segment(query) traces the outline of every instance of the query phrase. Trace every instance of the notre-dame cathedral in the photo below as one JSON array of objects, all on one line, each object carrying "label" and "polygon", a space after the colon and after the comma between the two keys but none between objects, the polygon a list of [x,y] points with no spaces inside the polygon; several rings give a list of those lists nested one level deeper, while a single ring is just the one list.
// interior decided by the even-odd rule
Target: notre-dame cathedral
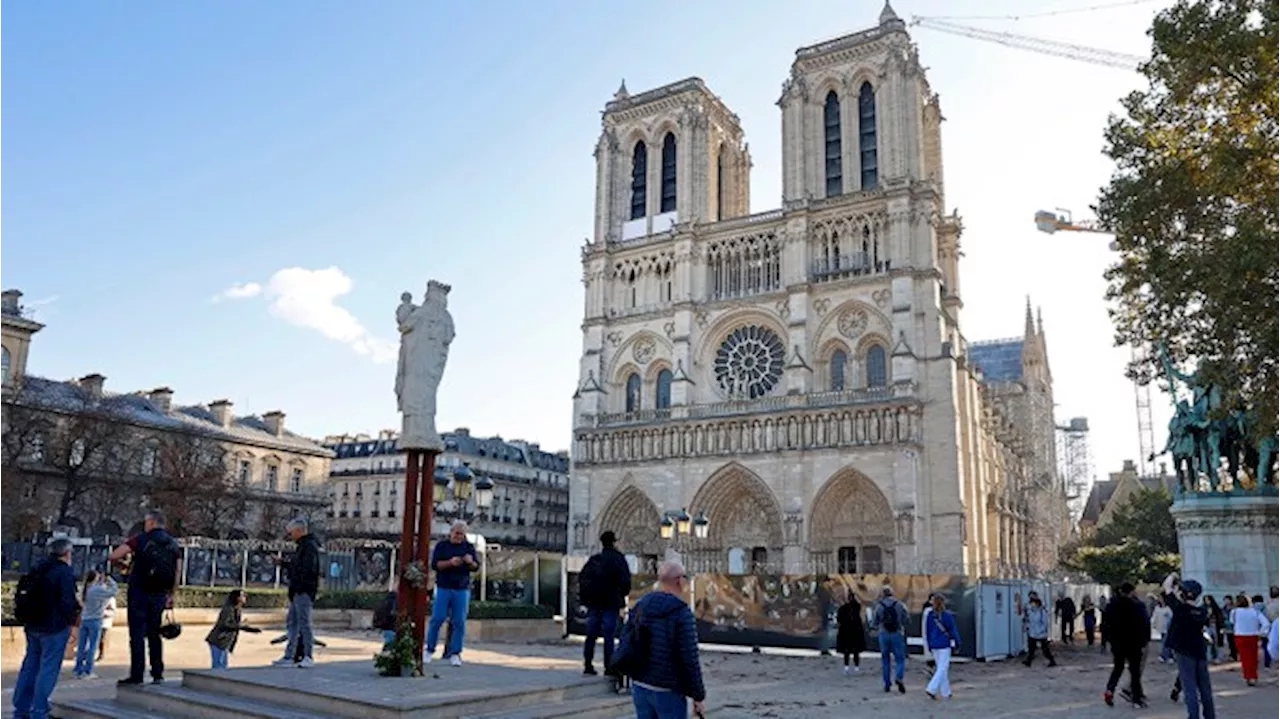
[{"label": "notre-dame cathedral", "polygon": [[594,236],[582,250],[585,291],[584,342],[575,406],[571,501],[571,554],[586,555],[606,528],[617,532],[622,550],[648,566],[662,556],[681,556],[692,571],[1007,574],[1052,567],[1067,515],[1054,455],[1052,384],[1042,331],[1029,320],[1023,339],[986,344],[972,355],[963,330],[959,257],[960,219],[945,209],[939,97],[931,90],[904,22],[886,5],[875,27],[798,50],[781,94],[783,207],[753,214],[749,207],[750,156],[738,118],[698,77],[633,94],[624,85],[605,106],[598,146]]}]

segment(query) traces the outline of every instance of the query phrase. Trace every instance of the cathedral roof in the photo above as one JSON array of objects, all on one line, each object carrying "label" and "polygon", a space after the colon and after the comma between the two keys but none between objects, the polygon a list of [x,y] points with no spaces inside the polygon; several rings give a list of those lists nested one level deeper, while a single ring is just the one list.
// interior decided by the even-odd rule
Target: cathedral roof
[{"label": "cathedral roof", "polygon": [[971,343],[968,349],[969,360],[981,369],[985,382],[1018,381],[1022,379],[1023,369],[1023,355],[1024,339],[1017,339],[996,340]]}]

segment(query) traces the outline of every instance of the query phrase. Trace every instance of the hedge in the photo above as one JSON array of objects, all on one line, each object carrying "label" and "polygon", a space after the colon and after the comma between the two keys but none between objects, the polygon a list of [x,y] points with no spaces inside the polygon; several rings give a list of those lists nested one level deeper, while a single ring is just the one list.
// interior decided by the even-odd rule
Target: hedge
[{"label": "hedge", "polygon": [[[472,601],[467,616],[474,619],[536,619],[553,617],[553,610],[547,606],[498,602]],[[315,609],[374,610],[384,597],[386,593],[374,591],[321,591],[315,603]],[[188,587],[180,587],[175,603],[178,608],[220,608],[231,588]],[[288,603],[287,590],[281,589],[252,588],[244,590],[247,596],[246,608],[254,609],[284,609]],[[0,600],[3,604],[3,617],[6,623],[12,618],[12,597],[16,587],[16,582],[0,582]],[[119,607],[127,606],[127,592],[122,589],[117,598]]]}]

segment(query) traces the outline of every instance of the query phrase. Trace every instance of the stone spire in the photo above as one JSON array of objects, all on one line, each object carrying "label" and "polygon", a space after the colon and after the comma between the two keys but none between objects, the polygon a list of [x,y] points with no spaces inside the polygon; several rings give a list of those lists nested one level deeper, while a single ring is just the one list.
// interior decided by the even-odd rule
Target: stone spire
[{"label": "stone spire", "polygon": [[895,21],[901,23],[901,20],[892,7],[890,1],[886,0],[883,8],[879,16],[879,23],[881,26],[889,24]]},{"label": "stone spire", "polygon": [[1036,327],[1029,295],[1026,298],[1024,340],[1028,341],[1032,340],[1037,336]]},{"label": "stone spire", "polygon": [[629,93],[625,84],[625,78],[622,80],[618,89],[614,95],[614,100],[623,100],[629,98]]}]

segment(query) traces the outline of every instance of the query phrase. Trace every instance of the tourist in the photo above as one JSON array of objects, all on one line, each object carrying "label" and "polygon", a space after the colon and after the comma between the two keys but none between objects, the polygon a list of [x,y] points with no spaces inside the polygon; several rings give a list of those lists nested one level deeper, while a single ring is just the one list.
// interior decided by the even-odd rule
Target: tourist
[{"label": "tourist", "polygon": [[1060,624],[1061,640],[1064,645],[1070,645],[1074,637],[1077,608],[1073,599],[1064,592],[1060,592],[1059,597],[1055,605],[1055,615],[1059,620]]},{"label": "tourist", "polygon": [[945,598],[940,594],[933,594],[933,604],[925,630],[927,637],[926,643],[933,655],[935,662],[935,671],[925,691],[935,701],[940,694],[945,700],[951,698],[951,688],[949,678],[949,669],[952,652],[958,647],[959,631],[953,614],[945,606]]},{"label": "tourist", "polygon": [[372,628],[382,631],[384,650],[393,643],[396,637],[398,624],[397,619],[397,592],[393,590],[387,592],[383,599],[375,609],[372,620]]},{"label": "tourist", "polygon": [[935,665],[931,652],[928,646],[927,635],[927,628],[928,616],[932,612],[933,600],[935,594],[931,591],[921,607],[921,634],[922,656],[925,660],[925,664],[929,669],[933,669]]},{"label": "tourist", "polygon": [[1277,646],[1280,641],[1280,622],[1272,622],[1268,637],[1267,646],[1268,651],[1274,656],[1280,657],[1280,647]]},{"label": "tourist", "polygon": [[160,633],[162,614],[166,608],[172,607],[179,577],[180,549],[176,540],[166,531],[164,513],[154,509],[147,512],[144,518],[144,531],[113,550],[109,558],[113,562],[118,562],[127,557],[131,557],[127,594],[127,615],[129,632],[130,668],[129,676],[118,681],[121,686],[142,684],[146,661],[149,654],[152,679],[156,684],[164,680],[163,642]]},{"label": "tourist", "polygon": [[1172,614],[1171,610],[1162,598],[1157,597],[1154,609],[1151,616],[1152,629],[1158,636],[1161,647],[1159,658],[1160,663],[1166,663],[1172,658],[1172,654],[1165,640]]},{"label": "tourist", "polygon": [[70,566],[72,559],[72,543],[66,539],[56,539],[49,546],[49,556],[20,581],[14,601],[15,617],[24,624],[26,651],[14,688],[13,703],[16,719],[47,719],[50,711],[49,698],[57,684],[71,629],[76,622],[80,607],[77,597],[75,573]]},{"label": "tourist", "polygon": [[1223,600],[1221,605],[1224,618],[1223,627],[1223,641],[1229,653],[1229,659],[1233,662],[1238,661],[1238,650],[1234,638],[1234,628],[1232,617],[1234,606],[1234,598],[1229,595],[1223,595]]},{"label": "tourist", "polygon": [[441,627],[447,618],[450,624],[450,632],[444,654],[453,666],[461,666],[462,661],[460,656],[464,640],[471,584],[471,572],[479,568],[475,547],[466,539],[467,523],[460,520],[453,523],[448,540],[437,542],[431,556],[431,566],[436,571],[435,593],[428,629],[424,654],[424,663],[430,663],[436,647]]},{"label": "tourist", "polygon": [[631,588],[631,571],[626,559],[616,548],[616,534],[611,531],[605,531],[600,536],[602,550],[589,558],[578,577],[579,603],[587,609],[586,636],[583,650],[584,666],[584,675],[597,675],[593,662],[597,637],[602,639],[605,670],[608,674],[611,666],[619,618],[619,611],[624,607]]},{"label": "tourist", "polygon": [[1056,667],[1056,662],[1050,649],[1049,636],[1051,624],[1049,613],[1038,596],[1033,593],[1029,597],[1029,603],[1023,618],[1023,626],[1026,633],[1028,645],[1028,653],[1023,665],[1030,667],[1036,654],[1036,649],[1040,648],[1048,661],[1048,667]]},{"label": "tourist", "polygon": [[1206,628],[1208,637],[1210,657],[1212,662],[1216,664],[1220,659],[1221,633],[1224,622],[1222,610],[1212,595],[1204,594],[1201,602],[1209,616],[1209,622]]},{"label": "tourist", "polygon": [[[837,610],[837,620],[838,628],[836,640],[836,649],[843,657],[843,673],[846,675],[860,671],[860,653],[866,650],[866,640],[862,606],[853,589],[849,588],[846,601]],[[849,665],[852,656],[852,667]]]},{"label": "tourist", "polygon": [[905,632],[909,617],[906,607],[896,599],[892,588],[886,585],[882,591],[882,595],[875,605],[872,627],[878,632],[878,642],[881,655],[882,679],[885,692],[891,692],[891,664],[896,662],[893,682],[901,693],[905,694],[904,676],[907,657]]},{"label": "tourist", "polygon": [[1099,620],[1099,635],[1100,653],[1104,654],[1108,651],[1109,641],[1108,612],[1111,606],[1119,592],[1119,588],[1113,588],[1112,592],[1112,596],[1105,601],[1101,609]]},{"label": "tourist", "polygon": [[246,605],[247,596],[242,589],[233,589],[227,595],[215,624],[206,637],[206,641],[210,647],[212,669],[228,669],[229,655],[234,651],[240,631],[259,633],[261,629],[244,624],[242,617],[242,608]]},{"label": "tourist", "polygon": [[[1242,595],[1236,599],[1236,605],[1232,612],[1232,622],[1234,626],[1235,640],[1241,664],[1241,673],[1249,686],[1256,685],[1258,678],[1259,645],[1261,640],[1267,636],[1269,624],[1264,612],[1260,607],[1251,605]],[[1261,595],[1254,597],[1261,605]]]},{"label": "tourist", "polygon": [[112,595],[103,606],[102,627],[96,661],[101,662],[110,643],[111,630],[113,627],[115,616],[118,610],[117,597]]},{"label": "tourist", "polygon": [[296,543],[297,549],[288,566],[288,608],[286,616],[286,647],[283,657],[273,662],[275,666],[293,665],[303,669],[314,666],[313,649],[315,645],[312,612],[315,599],[318,593],[321,569],[320,560],[321,549],[318,540],[309,531],[308,521],[301,517],[294,517],[286,526],[287,537]]},{"label": "tourist", "polygon": [[[648,593],[636,603],[630,621],[641,624],[647,631],[648,640],[643,648],[648,654],[638,659],[639,668],[632,674],[631,693],[637,719],[685,719],[688,715],[688,700],[692,698],[694,714],[703,714],[706,695],[700,664],[696,623],[692,611],[682,597],[688,580],[684,567],[679,562],[663,562],[658,571],[659,590]],[[629,642],[629,632],[622,641]]]},{"label": "tourist", "polygon": [[[1205,645],[1204,631],[1211,619],[1205,607],[1197,603],[1202,592],[1202,587],[1197,581],[1189,580],[1178,586],[1176,574],[1169,574],[1162,586],[1162,600],[1165,607],[1169,609],[1172,616],[1166,630],[1166,644],[1175,656],[1178,664],[1178,677],[1189,719],[1200,719],[1202,710],[1204,719],[1212,719],[1216,717]],[[1176,701],[1180,687],[1176,686],[1171,695]]]},{"label": "tourist", "polygon": [[98,652],[98,645],[102,636],[102,624],[106,605],[110,600],[114,600],[118,592],[118,586],[114,579],[108,575],[90,569],[85,575],[82,602],[81,620],[74,671],[74,677],[85,679],[93,679],[97,678],[93,671]]},{"label": "tourist", "polygon": [[1083,597],[1081,605],[1081,614],[1083,618],[1083,625],[1087,647],[1093,647],[1095,643],[1095,639],[1097,623],[1097,610],[1090,594]]},{"label": "tourist", "polygon": [[[1272,585],[1269,590],[1269,598],[1265,604],[1264,613],[1270,623],[1274,624],[1277,620],[1280,609],[1280,587]],[[1272,665],[1273,660],[1277,656],[1264,644],[1264,666],[1269,669]]]},{"label": "tourist", "polygon": [[1151,630],[1145,604],[1135,596],[1133,585],[1126,582],[1121,585],[1108,603],[1103,616],[1106,640],[1110,645],[1113,657],[1113,668],[1107,683],[1104,698],[1107,705],[1114,705],[1114,693],[1127,664],[1130,676],[1130,687],[1121,693],[1136,706],[1141,707],[1146,705],[1142,684],[1143,655],[1151,637]]}]

